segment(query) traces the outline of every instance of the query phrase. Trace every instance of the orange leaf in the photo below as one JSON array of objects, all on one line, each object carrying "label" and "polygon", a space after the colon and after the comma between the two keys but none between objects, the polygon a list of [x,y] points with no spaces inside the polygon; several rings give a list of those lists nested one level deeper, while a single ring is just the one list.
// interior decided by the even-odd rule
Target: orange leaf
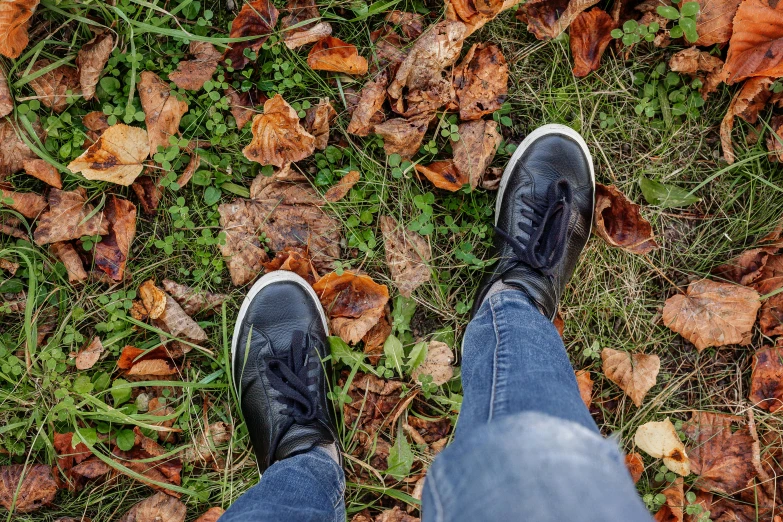
[{"label": "orange leaf", "polygon": [[53,476],[51,467],[43,464],[26,465],[20,464],[0,466],[0,503],[5,509],[14,513],[28,513],[39,509],[52,503],[58,490],[57,484]]},{"label": "orange leaf", "polygon": [[40,0],[5,0],[0,3],[0,54],[10,58],[16,58],[20,56],[22,52],[28,44],[28,34],[29,20],[33,15]]},{"label": "orange leaf", "polygon": [[581,399],[589,410],[592,403],[592,395],[594,383],[590,375],[590,370],[579,370],[575,372],[575,376]]},{"label": "orange leaf", "polygon": [[242,8],[232,23],[229,37],[234,38],[253,36],[260,37],[240,42],[235,42],[223,53],[223,60],[231,59],[231,67],[237,70],[243,69],[250,61],[244,55],[244,49],[248,48],[256,53],[268,38],[277,22],[279,12],[270,0],[255,0],[243,4]]},{"label": "orange leaf", "polygon": [[324,198],[330,202],[336,202],[344,198],[355,184],[360,180],[360,172],[354,170],[349,172],[339,180],[337,184],[333,186],[325,193]]},{"label": "orange leaf", "polygon": [[594,230],[596,234],[607,242],[610,246],[617,247],[634,254],[645,254],[659,247],[654,238],[650,223],[640,215],[640,206],[628,200],[626,196],[615,187],[596,184],[595,207],[594,213],[595,225]]},{"label": "orange leaf", "polygon": [[43,159],[32,159],[30,160],[25,160],[23,164],[25,172],[49,185],[62,190],[62,184],[61,177],[56,168]]},{"label": "orange leaf", "polygon": [[642,457],[639,453],[630,453],[625,456],[625,464],[633,480],[634,484],[638,483],[644,470],[644,465]]},{"label": "orange leaf", "polygon": [[384,313],[384,309],[389,298],[387,286],[375,283],[369,276],[356,274],[346,271],[341,276],[333,272],[324,276],[319,280],[313,286],[331,321],[332,330],[345,341],[352,344],[358,343],[378,322]]},{"label": "orange leaf", "polygon": [[431,181],[435,187],[453,192],[457,191],[470,182],[467,176],[459,172],[455,164],[452,160],[447,160],[443,161],[437,161],[425,166],[416,164],[414,169]]},{"label": "orange leaf", "polygon": [[243,153],[247,159],[257,162],[263,165],[274,165],[281,168],[284,164],[301,160],[309,156],[314,152],[315,144],[315,138],[301,126],[297,113],[283,98],[279,93],[264,103],[264,113],[254,116],[252,123],[253,141],[243,149]]},{"label": "orange leaf", "polygon": [[50,249],[53,255],[55,255],[64,265],[68,274],[69,282],[73,283],[83,281],[87,279],[88,275],[84,268],[81,258],[73,245],[69,242],[56,242],[51,244]]},{"label": "orange leaf", "polygon": [[732,84],[750,77],[769,76],[777,78],[783,75],[783,54],[778,50],[783,36],[783,4],[766,0],[745,0],[739,6],[733,20],[733,32],[730,39],[725,68],[727,73],[727,83]]},{"label": "orange leaf", "polygon": [[700,6],[699,14],[697,20],[696,31],[698,35],[698,40],[694,43],[699,46],[710,46],[716,44],[724,44],[730,40],[732,33],[732,23],[738,7],[743,0],[697,0]]},{"label": "orange leaf", "polygon": [[724,158],[731,165],[735,160],[731,134],[736,116],[740,117],[749,123],[757,122],[759,112],[766,104],[773,93],[768,89],[774,81],[768,77],[758,77],[748,79],[734,97],[720,126],[720,135]]},{"label": "orange leaf", "polygon": [[188,110],[187,103],[178,99],[167,83],[154,73],[144,70],[141,74],[141,80],[138,85],[139,96],[142,108],[145,114],[145,120],[149,142],[149,154],[152,158],[158,151],[158,147],[168,148],[170,144],[168,139],[172,136],[177,136],[181,118]]},{"label": "orange leaf", "polygon": [[615,26],[614,20],[604,11],[598,7],[581,13],[574,19],[570,29],[570,44],[574,62],[573,74],[578,77],[583,77],[599,68],[601,57],[612,39],[611,32]]},{"label": "orange leaf", "polygon": [[0,118],[4,117],[12,112],[14,107],[13,100],[4,71],[0,68]]},{"label": "orange leaf", "polygon": [[320,70],[337,72],[354,75],[363,75],[367,73],[368,69],[368,65],[367,60],[359,55],[356,47],[343,41],[331,36],[327,36],[315,44],[311,49],[308,55],[307,62],[310,67],[314,70]]}]

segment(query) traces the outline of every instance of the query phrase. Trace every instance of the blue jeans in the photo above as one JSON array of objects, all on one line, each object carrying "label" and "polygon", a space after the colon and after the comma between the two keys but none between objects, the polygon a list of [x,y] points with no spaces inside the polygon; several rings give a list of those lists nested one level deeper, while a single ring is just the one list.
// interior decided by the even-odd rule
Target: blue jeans
[{"label": "blue jeans", "polygon": [[[602,437],[580,397],[571,364],[556,329],[520,291],[508,290],[490,295],[468,327],[463,342],[462,376],[464,399],[453,443],[437,457],[425,480],[422,510],[424,522],[502,520],[606,522],[649,522],[652,518],[639,498],[616,444]],[[259,483],[238,499],[223,516],[220,522],[281,521],[345,522],[343,494],[345,482],[341,468],[325,454],[317,450],[277,462],[268,469]]]}]

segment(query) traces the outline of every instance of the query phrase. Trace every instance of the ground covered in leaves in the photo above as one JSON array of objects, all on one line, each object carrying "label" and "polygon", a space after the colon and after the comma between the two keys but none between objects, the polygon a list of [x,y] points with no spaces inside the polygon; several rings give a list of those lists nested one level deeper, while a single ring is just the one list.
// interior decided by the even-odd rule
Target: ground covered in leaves
[{"label": "ground covered in leaves", "polygon": [[581,395],[605,435],[617,435],[642,498],[658,521],[776,521],[781,514],[783,459],[783,234],[782,229],[783,77],[783,6],[767,0],[506,0],[424,0],[319,4],[306,0],[248,2],[11,0],[0,2],[0,475],[0,515],[9,520],[212,521],[258,478],[228,370],[233,319],[245,291],[262,272],[292,270],[312,284],[330,317],[333,400],[345,455],[347,517],[356,522],[417,521],[426,468],[452,438],[462,397],[457,353],[477,284],[489,263],[494,194],[503,166],[522,137],[542,123],[564,123],[582,132],[594,155],[598,177],[594,234],[555,320],[576,370]]}]

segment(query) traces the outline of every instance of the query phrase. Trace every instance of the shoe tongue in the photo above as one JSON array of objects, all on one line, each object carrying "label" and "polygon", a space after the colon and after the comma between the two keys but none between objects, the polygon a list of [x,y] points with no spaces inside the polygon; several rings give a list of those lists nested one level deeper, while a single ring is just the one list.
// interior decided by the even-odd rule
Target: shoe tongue
[{"label": "shoe tongue", "polygon": [[283,437],[278,445],[274,456],[273,461],[277,461],[301,453],[308,451],[317,445],[321,445],[333,441],[333,436],[326,427],[316,420],[305,425],[294,423]]}]

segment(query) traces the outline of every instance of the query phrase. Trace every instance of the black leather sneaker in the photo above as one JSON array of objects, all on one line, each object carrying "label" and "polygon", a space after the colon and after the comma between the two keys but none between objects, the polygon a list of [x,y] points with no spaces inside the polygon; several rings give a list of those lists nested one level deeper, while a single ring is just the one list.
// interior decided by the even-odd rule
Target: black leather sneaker
[{"label": "black leather sneaker", "polygon": [[589,238],[593,218],[595,179],[592,158],[585,142],[577,132],[563,125],[550,124],[539,128],[526,137],[514,153],[501,178],[496,202],[495,223],[495,243],[497,262],[482,284],[474,301],[473,315],[477,312],[492,285],[500,280],[506,285],[521,289],[534,301],[545,316],[554,319],[560,297],[575,268],[579,256]]},{"label": "black leather sneaker", "polygon": [[252,286],[240,309],[232,339],[232,375],[261,474],[275,462],[319,446],[325,449],[338,463],[343,464],[331,403],[327,400],[328,382],[323,360],[327,355],[328,321],[315,292],[306,281],[294,273],[280,270],[265,275]]}]

